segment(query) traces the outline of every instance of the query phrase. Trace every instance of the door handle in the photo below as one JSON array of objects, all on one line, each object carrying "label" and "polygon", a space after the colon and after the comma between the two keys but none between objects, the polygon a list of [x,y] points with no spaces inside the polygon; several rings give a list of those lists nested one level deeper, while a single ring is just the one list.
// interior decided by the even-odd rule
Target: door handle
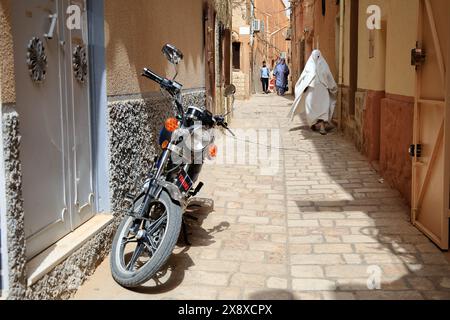
[{"label": "door handle", "polygon": [[53,39],[57,21],[58,17],[58,16],[56,13],[54,14],[49,15],[49,17],[51,20],[50,28],[48,33],[44,34],[44,37],[50,40]]}]

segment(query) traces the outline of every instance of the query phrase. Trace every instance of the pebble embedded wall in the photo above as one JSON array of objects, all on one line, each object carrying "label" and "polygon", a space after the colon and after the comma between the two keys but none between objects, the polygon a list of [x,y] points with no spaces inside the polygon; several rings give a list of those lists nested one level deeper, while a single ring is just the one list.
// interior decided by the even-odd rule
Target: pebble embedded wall
[{"label": "pebble embedded wall", "polygon": [[7,210],[6,215],[9,277],[9,290],[7,299],[13,300],[24,299],[60,299],[69,298],[95,269],[98,262],[104,259],[109,252],[111,240],[117,223],[112,223],[74,253],[70,257],[33,285],[29,287],[27,285],[26,260],[26,244],[24,228],[24,214],[22,192],[22,177],[20,157],[20,139],[19,116],[12,106],[3,107],[2,127],[4,138],[4,151],[5,165]]},{"label": "pebble embedded wall", "polygon": [[99,263],[106,258],[110,251],[113,237],[119,223],[118,218],[114,220],[69,257],[41,279],[31,286],[27,288],[25,298],[31,300],[47,300],[68,299],[75,294],[77,290],[89,276],[93,274]]},{"label": "pebble embedded wall", "polygon": [[4,153],[4,159],[6,183],[5,187],[6,195],[6,213],[7,237],[9,278],[9,299],[19,299],[24,297],[26,290],[26,270],[24,218],[22,191],[22,176],[20,158],[20,144],[19,121],[18,115],[11,106],[7,107],[3,106],[3,117],[2,122]]}]

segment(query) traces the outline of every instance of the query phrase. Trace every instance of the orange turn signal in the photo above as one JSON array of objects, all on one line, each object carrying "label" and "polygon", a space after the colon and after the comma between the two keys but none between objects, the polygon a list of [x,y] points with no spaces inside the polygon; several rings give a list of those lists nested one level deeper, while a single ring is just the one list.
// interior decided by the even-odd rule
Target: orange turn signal
[{"label": "orange turn signal", "polygon": [[209,147],[208,154],[211,159],[216,158],[218,153],[218,149],[216,145],[212,145]]},{"label": "orange turn signal", "polygon": [[169,141],[167,140],[165,140],[162,144],[161,146],[164,151],[165,148],[166,150],[169,144]]},{"label": "orange turn signal", "polygon": [[175,118],[170,118],[166,120],[165,125],[166,130],[170,132],[173,132],[178,129],[179,125],[179,123],[177,119]]}]

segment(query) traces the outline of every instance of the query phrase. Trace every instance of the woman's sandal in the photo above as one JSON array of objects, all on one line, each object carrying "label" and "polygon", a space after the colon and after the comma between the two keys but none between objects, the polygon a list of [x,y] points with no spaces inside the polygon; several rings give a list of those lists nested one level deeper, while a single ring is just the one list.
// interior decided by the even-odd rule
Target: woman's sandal
[{"label": "woman's sandal", "polygon": [[320,134],[323,135],[327,135],[327,131],[324,123],[322,121],[320,128]]}]

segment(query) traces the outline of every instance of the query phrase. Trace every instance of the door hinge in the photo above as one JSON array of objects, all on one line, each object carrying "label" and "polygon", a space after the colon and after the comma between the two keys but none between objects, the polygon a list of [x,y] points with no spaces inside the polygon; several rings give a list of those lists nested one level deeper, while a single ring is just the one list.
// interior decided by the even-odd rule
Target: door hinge
[{"label": "door hinge", "polygon": [[411,65],[416,67],[416,71],[417,70],[419,66],[423,65],[426,59],[426,53],[424,49],[420,48],[419,43],[418,41],[416,44],[416,48],[412,49],[411,54]]},{"label": "door hinge", "polygon": [[421,144],[417,144],[417,145],[412,144],[409,148],[409,153],[412,158],[416,157],[419,158],[422,156],[422,146]]}]

